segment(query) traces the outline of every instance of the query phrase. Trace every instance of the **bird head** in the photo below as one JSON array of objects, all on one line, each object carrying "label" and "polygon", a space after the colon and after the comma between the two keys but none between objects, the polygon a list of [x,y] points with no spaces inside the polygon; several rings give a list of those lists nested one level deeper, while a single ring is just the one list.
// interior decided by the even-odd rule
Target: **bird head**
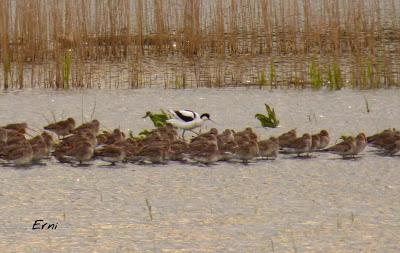
[{"label": "bird head", "polygon": [[208,120],[213,122],[216,123],[216,122],[211,119],[209,114],[208,113],[204,113],[200,116],[200,120],[201,119],[204,121]]},{"label": "bird head", "polygon": [[200,116],[201,119],[208,120],[206,119],[210,120],[210,115],[208,113],[204,113]]}]

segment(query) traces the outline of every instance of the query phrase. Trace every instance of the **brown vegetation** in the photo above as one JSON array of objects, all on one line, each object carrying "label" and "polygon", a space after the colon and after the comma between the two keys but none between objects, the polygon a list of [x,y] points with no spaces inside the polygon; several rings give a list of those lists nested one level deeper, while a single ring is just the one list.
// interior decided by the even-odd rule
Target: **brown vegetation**
[{"label": "brown vegetation", "polygon": [[253,1],[247,0],[113,0],[103,1],[81,0],[60,1],[56,0],[0,0],[0,49],[1,67],[0,80],[3,88],[46,87],[50,88],[89,87],[140,87],[162,83],[166,87],[182,88],[186,87],[240,85],[313,87],[317,89],[326,86],[336,90],[346,86],[365,88],[387,87],[400,84],[398,57],[400,53],[400,33],[399,4],[394,0],[257,0]]}]

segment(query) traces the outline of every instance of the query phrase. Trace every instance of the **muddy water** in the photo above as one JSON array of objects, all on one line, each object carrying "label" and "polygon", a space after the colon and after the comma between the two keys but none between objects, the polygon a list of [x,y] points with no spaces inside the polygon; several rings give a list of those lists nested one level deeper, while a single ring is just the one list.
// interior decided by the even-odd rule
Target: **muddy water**
[{"label": "muddy water", "polygon": [[[399,159],[378,156],[369,148],[360,159],[344,161],[328,154],[317,154],[313,159],[298,159],[282,155],[275,161],[259,161],[246,166],[238,163],[221,163],[208,167],[191,164],[170,163],[163,166],[144,166],[124,164],[112,168],[97,160],[87,167],[79,168],[59,164],[52,160],[22,170],[6,166],[0,167],[0,252],[356,252],[398,252],[400,248],[400,184]],[[300,132],[315,132],[325,127],[335,140],[342,134],[355,134],[361,131],[371,134],[382,129],[400,126],[400,90],[318,92],[287,90],[268,91],[253,89],[222,89],[172,90],[143,89],[139,90],[100,90],[60,92],[36,90],[0,94],[0,124],[26,120],[33,129],[38,129],[53,118],[72,116],[79,120],[90,120],[95,101],[94,117],[100,120],[104,128],[120,127],[124,130],[132,129],[135,134],[141,129],[151,127],[151,123],[141,118],[147,110],[153,111],[162,108],[188,108],[202,112],[209,112],[218,125],[208,124],[207,128],[213,127],[242,129],[247,126],[258,127],[254,114],[264,110],[263,103],[274,106],[281,121],[281,128],[270,130],[255,128],[262,137],[281,133],[295,127]],[[39,219],[58,224],[56,230],[32,230],[33,222]],[[365,98],[369,103],[370,113],[366,113]]]}]

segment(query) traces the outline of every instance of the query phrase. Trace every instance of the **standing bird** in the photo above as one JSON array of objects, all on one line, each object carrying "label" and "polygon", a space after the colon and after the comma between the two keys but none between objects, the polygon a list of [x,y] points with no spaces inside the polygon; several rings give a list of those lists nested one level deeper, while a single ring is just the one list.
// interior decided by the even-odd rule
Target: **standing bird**
[{"label": "standing bird", "polygon": [[166,122],[178,128],[183,129],[182,138],[184,138],[184,134],[186,130],[191,130],[198,127],[201,127],[205,121],[209,120],[212,121],[209,114],[207,113],[200,114],[196,112],[188,110],[169,110],[170,114],[171,114],[172,118],[167,120]]},{"label": "standing bird", "polygon": [[80,133],[81,132],[90,132],[94,134],[95,135],[97,135],[99,131],[99,125],[100,125],[99,121],[95,119],[90,122],[86,123],[84,123],[71,131],[71,133],[76,134]]},{"label": "standing bird", "polygon": [[71,133],[71,132],[75,127],[75,120],[72,118],[68,118],[68,119],[56,122],[48,125],[44,127],[44,129],[55,133],[56,135],[60,137],[60,136],[63,137]]}]

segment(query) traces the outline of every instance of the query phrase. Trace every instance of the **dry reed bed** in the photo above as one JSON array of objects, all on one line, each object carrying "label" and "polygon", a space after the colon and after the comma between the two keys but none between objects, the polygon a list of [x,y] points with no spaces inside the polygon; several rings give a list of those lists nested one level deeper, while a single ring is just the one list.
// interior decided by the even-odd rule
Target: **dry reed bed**
[{"label": "dry reed bed", "polygon": [[0,77],[2,88],[46,87],[53,88],[88,87],[141,87],[154,84],[177,88],[206,86],[219,87],[230,85],[253,85],[277,87],[286,86],[321,88],[325,85],[335,90],[345,86],[363,88],[374,88],[400,85],[400,68],[398,59],[400,55],[400,4],[393,0],[241,0],[113,0],[105,1],[83,0],[0,0],[0,51],[2,71]]}]

